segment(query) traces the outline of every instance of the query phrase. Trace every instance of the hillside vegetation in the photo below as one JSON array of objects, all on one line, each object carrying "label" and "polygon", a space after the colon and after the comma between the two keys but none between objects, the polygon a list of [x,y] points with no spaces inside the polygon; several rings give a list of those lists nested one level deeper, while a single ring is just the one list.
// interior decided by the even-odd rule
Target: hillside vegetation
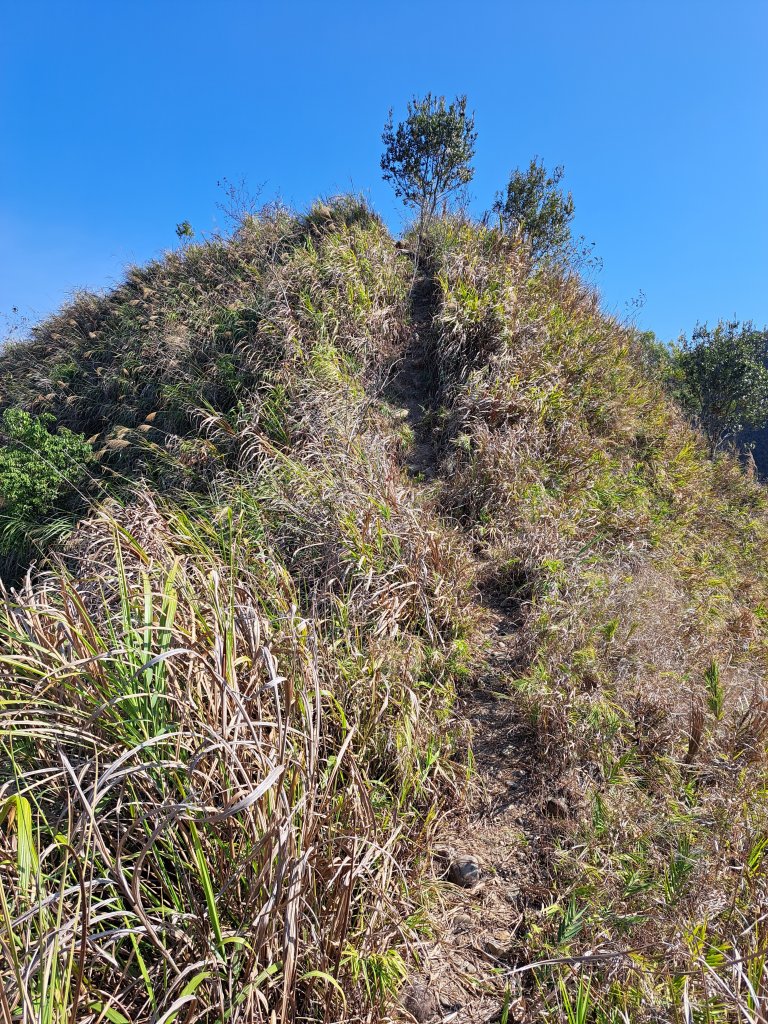
[{"label": "hillside vegetation", "polygon": [[[348,1021],[387,1018],[568,1022],[764,1021],[766,962],[768,539],[767,493],[726,453],[715,458],[666,395],[637,333],[601,312],[598,296],[571,268],[534,262],[520,238],[458,216],[434,217],[414,261],[415,237],[397,243],[365,203],[346,196],[297,215],[278,207],[245,219],[232,238],[189,245],[129,275],[105,296],[84,295],[0,354],[3,591],[0,619],[0,1019],[35,1022]],[[481,884],[456,886],[446,863],[456,853],[480,856]]]}]

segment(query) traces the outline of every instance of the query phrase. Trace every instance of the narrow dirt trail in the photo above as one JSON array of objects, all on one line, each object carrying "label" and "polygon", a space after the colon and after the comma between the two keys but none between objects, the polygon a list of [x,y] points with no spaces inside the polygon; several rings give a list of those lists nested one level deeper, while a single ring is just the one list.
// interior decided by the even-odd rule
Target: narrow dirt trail
[{"label": "narrow dirt trail", "polygon": [[438,458],[430,427],[431,415],[434,411],[434,387],[426,357],[428,338],[432,328],[433,313],[437,299],[435,283],[428,275],[420,275],[414,282],[411,299],[411,338],[404,358],[388,389],[387,396],[389,403],[401,410],[414,435],[414,442],[408,454],[408,472],[415,482],[434,479],[438,468]]},{"label": "narrow dirt trail", "polygon": [[[508,999],[511,1020],[519,1019],[519,981],[512,972],[524,959],[525,906],[540,901],[544,894],[535,881],[541,845],[541,793],[537,778],[534,736],[510,698],[509,682],[519,661],[517,636],[521,610],[519,601],[497,588],[488,588],[476,598],[485,640],[472,677],[460,690],[458,713],[469,725],[475,773],[467,799],[444,820],[434,865],[439,897],[432,914],[437,934],[420,948],[421,970],[404,992],[404,1007],[417,1022],[448,1021],[463,1024],[498,1020]],[[432,489],[440,484],[439,456],[434,441],[435,386],[427,356],[438,295],[436,283],[425,273],[414,281],[411,310],[412,340],[388,393],[388,400],[399,409],[413,431],[414,441],[406,463],[415,488]],[[484,579],[484,567],[478,558],[478,579]],[[468,878],[460,878],[462,863]]]}]

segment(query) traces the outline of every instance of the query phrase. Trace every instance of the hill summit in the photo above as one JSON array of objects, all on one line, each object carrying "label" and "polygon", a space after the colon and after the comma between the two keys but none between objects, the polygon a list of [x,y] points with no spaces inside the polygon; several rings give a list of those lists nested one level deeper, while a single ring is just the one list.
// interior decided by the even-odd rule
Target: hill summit
[{"label": "hill summit", "polygon": [[533,263],[523,244],[498,229],[448,214],[397,242],[364,201],[342,196],[299,215],[278,207],[245,218],[233,237],[189,245],[139,269],[108,295],[84,295],[0,354],[3,598],[0,610],[0,1005],[8,1022],[335,1021],[760,1021],[766,988],[766,700],[768,513],[765,490],[728,454],[714,458],[665,393],[638,333],[602,312],[597,294],[571,266]]}]

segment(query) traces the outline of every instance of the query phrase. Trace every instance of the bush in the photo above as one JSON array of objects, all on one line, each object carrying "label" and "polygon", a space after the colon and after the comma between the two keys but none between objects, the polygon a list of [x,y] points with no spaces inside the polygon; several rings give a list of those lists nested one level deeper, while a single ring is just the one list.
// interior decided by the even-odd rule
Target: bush
[{"label": "bush", "polygon": [[0,430],[0,552],[8,553],[31,526],[40,522],[65,497],[77,489],[86,475],[88,462],[92,459],[92,449],[83,436],[62,428],[55,432],[51,429],[55,421],[51,415],[36,416],[17,408],[8,408],[3,412]]},{"label": "bush", "polygon": [[768,422],[768,329],[757,330],[751,322],[720,321],[713,330],[698,324],[690,340],[684,339],[673,348],[665,373],[671,391],[686,412],[706,435],[712,454],[743,429],[759,429]]},{"label": "bush", "polygon": [[570,224],[574,215],[574,204],[570,192],[566,196],[559,187],[564,171],[562,166],[556,167],[550,177],[539,158],[533,158],[527,171],[515,170],[510,177],[505,194],[498,193],[492,210],[499,215],[504,230],[509,234],[521,237],[529,247],[534,261],[553,256],[565,250],[571,241]]}]

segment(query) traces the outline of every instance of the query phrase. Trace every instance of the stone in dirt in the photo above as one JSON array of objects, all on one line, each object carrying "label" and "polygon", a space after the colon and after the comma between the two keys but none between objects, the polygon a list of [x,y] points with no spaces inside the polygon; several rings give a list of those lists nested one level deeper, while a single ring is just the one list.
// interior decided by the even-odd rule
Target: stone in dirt
[{"label": "stone in dirt", "polygon": [[569,809],[566,801],[558,797],[550,797],[545,804],[545,812],[550,818],[561,819],[566,819],[569,815]]},{"label": "stone in dirt", "polygon": [[460,933],[470,931],[474,928],[475,921],[471,916],[464,914],[456,916],[453,921],[453,929],[454,933]]},{"label": "stone in dirt", "polygon": [[506,958],[510,953],[512,949],[512,934],[508,931],[499,931],[485,937],[484,944],[486,951],[493,956],[499,959]]},{"label": "stone in dirt", "polygon": [[482,872],[478,860],[472,856],[466,855],[461,855],[454,858],[451,862],[448,869],[448,880],[458,886],[466,888],[473,888],[479,884]]},{"label": "stone in dirt", "polygon": [[439,1012],[439,1004],[437,996],[428,980],[421,978],[415,978],[405,989],[401,998],[403,1008],[420,1024],[425,1024]]}]

